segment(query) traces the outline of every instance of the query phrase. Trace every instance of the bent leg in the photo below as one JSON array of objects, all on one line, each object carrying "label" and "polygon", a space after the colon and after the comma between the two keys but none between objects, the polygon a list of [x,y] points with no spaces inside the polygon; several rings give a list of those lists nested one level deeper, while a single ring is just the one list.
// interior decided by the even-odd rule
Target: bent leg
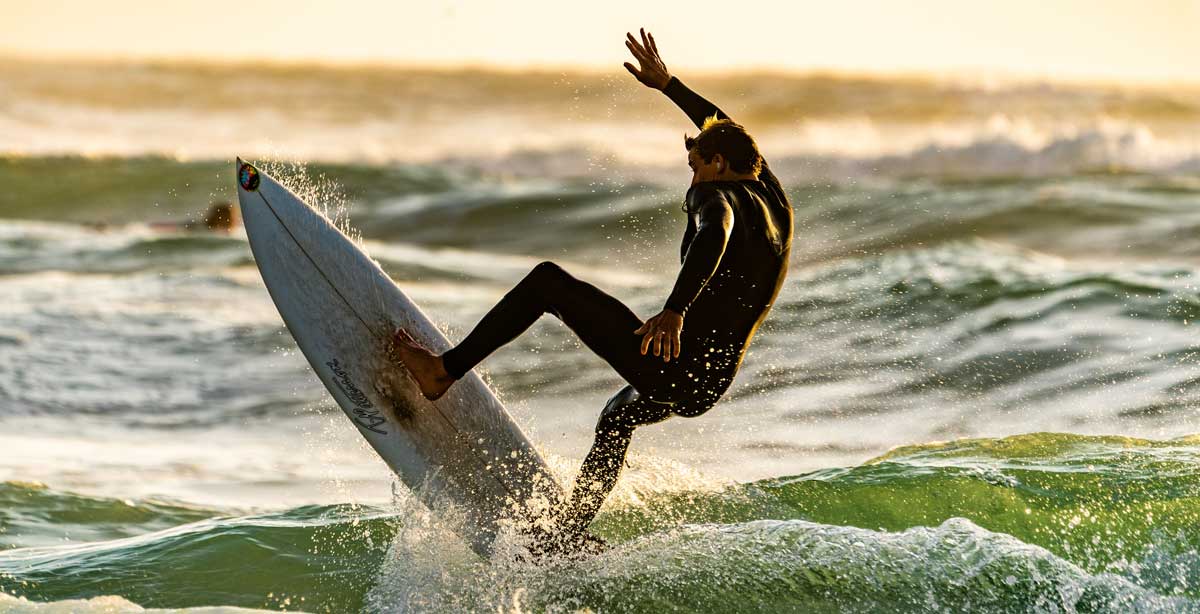
[{"label": "bent leg", "polygon": [[527,329],[545,312],[555,315],[576,334],[585,345],[616,369],[621,376],[636,387],[645,380],[646,367],[653,365],[652,357],[640,355],[639,340],[634,332],[643,322],[622,302],[592,285],[577,279],[552,262],[543,262],[538,265],[490,310],[463,341],[441,356],[447,373],[458,379],[498,348],[510,342]]},{"label": "bent leg", "polygon": [[569,504],[562,512],[559,519],[564,531],[570,534],[581,534],[592,521],[616,483],[624,463],[633,432],[637,427],[663,421],[671,416],[671,405],[652,401],[642,396],[631,386],[626,386],[609,400],[601,415],[596,428],[596,437],[593,445],[582,465],[574,486]]}]

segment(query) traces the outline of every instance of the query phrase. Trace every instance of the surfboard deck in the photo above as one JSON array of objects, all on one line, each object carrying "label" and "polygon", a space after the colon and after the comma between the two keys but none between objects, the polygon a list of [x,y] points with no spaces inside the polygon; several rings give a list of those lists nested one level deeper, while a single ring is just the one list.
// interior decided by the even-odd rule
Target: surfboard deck
[{"label": "surfboard deck", "polygon": [[239,158],[237,162],[238,196],[249,243],[267,289],[298,346],[335,401],[388,466],[435,513],[452,519],[451,525],[475,551],[486,558],[503,523],[513,520],[530,522],[556,506],[564,497],[548,466],[487,385],[473,371],[460,380],[439,400],[429,402],[390,354],[391,333],[399,326],[437,354],[451,347],[442,333],[359,246],[319,212],[277,181]]}]

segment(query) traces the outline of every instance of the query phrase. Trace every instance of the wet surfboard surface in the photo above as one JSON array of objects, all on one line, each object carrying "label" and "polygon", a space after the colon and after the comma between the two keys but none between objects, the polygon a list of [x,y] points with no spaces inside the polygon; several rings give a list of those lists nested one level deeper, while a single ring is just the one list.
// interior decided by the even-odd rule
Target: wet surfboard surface
[{"label": "wet surfboard surface", "polygon": [[488,387],[475,373],[469,373],[437,401],[428,401],[389,353],[391,333],[399,326],[437,354],[451,347],[444,335],[357,244],[319,212],[267,174],[238,159],[237,164],[238,193],[242,216],[254,257],[270,295],[301,350],[338,405],[382,459],[433,512],[452,518],[450,525],[482,556],[489,556],[500,526],[508,519],[528,520],[530,514],[558,503],[564,495],[541,456]]}]

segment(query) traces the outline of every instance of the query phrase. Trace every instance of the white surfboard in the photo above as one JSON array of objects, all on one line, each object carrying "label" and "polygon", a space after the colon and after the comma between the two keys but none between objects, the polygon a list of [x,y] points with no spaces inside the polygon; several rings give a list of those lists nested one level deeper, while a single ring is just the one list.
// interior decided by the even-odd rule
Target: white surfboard
[{"label": "white surfboard", "polygon": [[438,354],[451,346],[443,335],[364,251],[325,217],[271,177],[237,159],[238,192],[242,215],[252,251],[265,283],[292,336],[331,395],[382,459],[436,513],[454,511],[452,525],[479,554],[487,557],[500,525],[507,519],[529,519],[530,510],[556,504],[563,495],[546,464],[485,383],[475,373],[469,373],[436,402],[426,400],[401,366],[388,357],[388,340],[397,325]]}]

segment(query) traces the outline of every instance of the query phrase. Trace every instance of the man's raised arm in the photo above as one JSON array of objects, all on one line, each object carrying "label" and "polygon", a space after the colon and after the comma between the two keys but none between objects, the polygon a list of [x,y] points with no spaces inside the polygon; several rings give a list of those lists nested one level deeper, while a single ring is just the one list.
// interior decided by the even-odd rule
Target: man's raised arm
[{"label": "man's raised arm", "polygon": [[[641,67],[636,68],[628,61],[623,65],[638,81],[651,88],[660,90],[685,113],[698,128],[702,128],[705,121],[714,115],[719,119],[730,119],[728,115],[715,105],[686,86],[677,78],[671,75],[660,56],[653,35],[640,29],[641,41],[636,40],[631,33],[627,33],[626,46],[638,61]],[[782,187],[778,180],[770,170],[764,158],[759,177],[765,182],[774,186],[782,193]]]},{"label": "man's raised arm", "polygon": [[697,127],[701,128],[704,122],[715,115],[719,119],[731,119],[721,109],[686,86],[676,77],[672,76],[662,91],[668,98],[684,111]]},{"label": "man's raised arm", "polygon": [[670,75],[658,52],[653,36],[640,29],[641,41],[636,40],[631,33],[627,33],[626,46],[638,61],[640,65],[640,69],[627,62],[623,66],[644,85],[663,92],[684,111],[699,129],[707,119],[715,115],[720,119],[730,119],[727,115],[713,104],[685,86],[679,79]]}]

